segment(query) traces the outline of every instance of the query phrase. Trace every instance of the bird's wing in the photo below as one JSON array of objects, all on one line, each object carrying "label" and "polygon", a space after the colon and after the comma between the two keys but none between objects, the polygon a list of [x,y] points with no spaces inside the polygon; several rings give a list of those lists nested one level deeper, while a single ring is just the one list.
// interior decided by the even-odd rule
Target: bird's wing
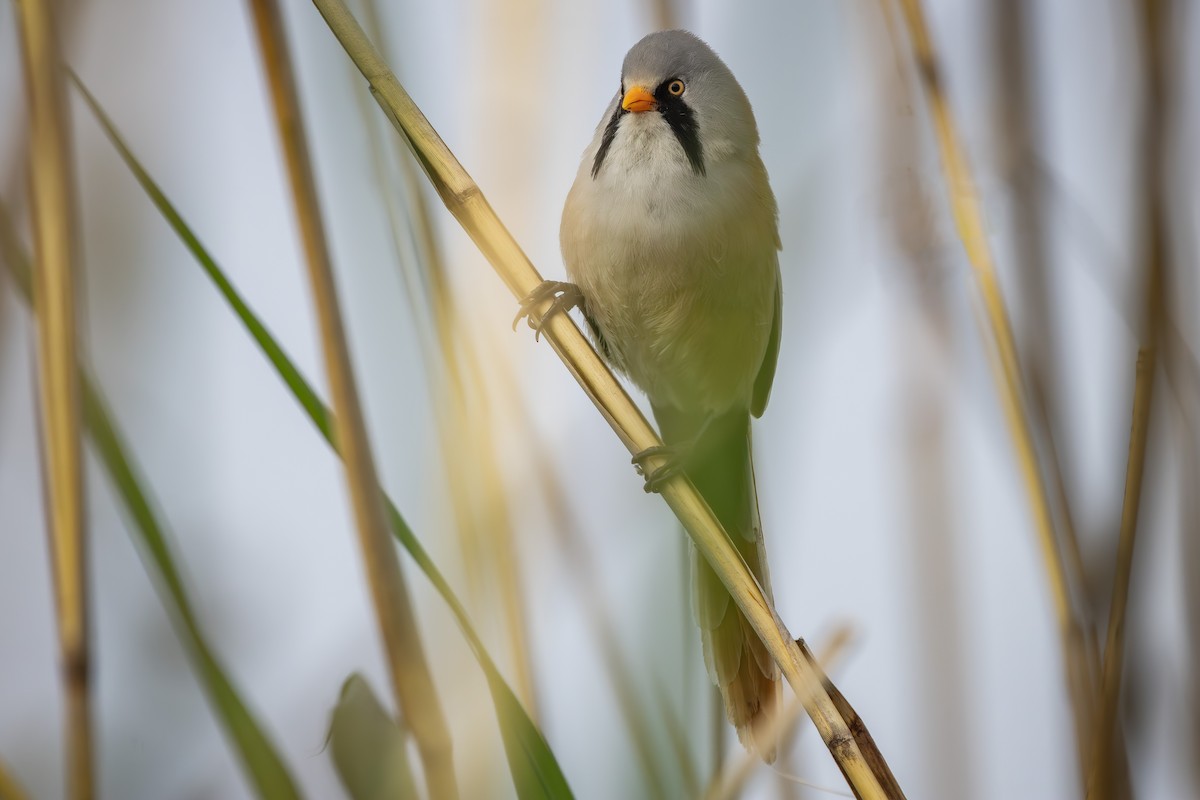
[{"label": "bird's wing", "polygon": [[767,348],[753,387],[751,410],[755,418],[761,417],[766,407],[775,375],[781,338],[782,306],[782,285],[780,273],[777,266],[772,325]]}]

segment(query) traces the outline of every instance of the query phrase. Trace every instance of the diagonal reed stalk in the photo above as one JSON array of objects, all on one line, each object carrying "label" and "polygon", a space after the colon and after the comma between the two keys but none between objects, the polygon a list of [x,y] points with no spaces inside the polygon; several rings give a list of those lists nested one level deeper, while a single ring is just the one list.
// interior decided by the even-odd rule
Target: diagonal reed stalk
[{"label": "diagonal reed stalk", "polygon": [[[260,798],[297,798],[299,793],[284,762],[244,702],[207,641],[186,593],[182,577],[170,548],[165,528],[142,485],[142,481],[95,379],[79,368],[84,425],[90,439],[140,536],[138,551],[157,591],[214,710],[236,748],[236,752]],[[5,262],[22,299],[31,307],[33,275],[28,258],[21,248],[12,218],[4,204],[0,201],[0,260]],[[0,786],[0,800],[7,797]]]},{"label": "diagonal reed stalk", "polygon": [[[705,502],[685,478],[676,478],[664,486],[661,493],[770,651],[807,710],[852,789],[863,799],[901,796],[878,751],[868,756],[862,749],[871,745],[852,731],[812,663],[804,657]],[[371,86],[374,96],[415,154],[447,207],[517,299],[527,296],[542,280],[475,184],[409,97],[340,0],[315,0],[316,7]],[[637,453],[660,442],[654,431],[570,318],[558,314],[547,321],[546,338],[630,452]],[[549,306],[548,301],[537,310],[540,316]]]},{"label": "diagonal reed stalk", "polygon": [[397,703],[417,742],[430,795],[435,799],[458,797],[450,737],[425,656],[415,615],[396,553],[388,535],[385,513],[356,388],[323,225],[282,18],[275,0],[249,0],[277,119],[320,328],[325,365],[333,398],[336,438],[343,457],[364,561]]},{"label": "diagonal reed stalk", "polygon": [[[520,554],[495,442],[494,430],[488,410],[472,408],[471,399],[485,396],[486,383],[474,342],[459,318],[460,313],[436,236],[421,177],[410,152],[394,137],[389,138],[403,185],[408,225],[402,226],[399,204],[383,177],[387,174],[387,150],[379,120],[365,93],[355,91],[363,101],[364,124],[383,193],[397,259],[402,265],[410,311],[423,335],[421,342],[437,411],[437,429],[454,517],[472,589],[485,587],[485,567],[490,566],[495,578],[519,696],[536,721],[537,711],[535,684],[530,656],[527,616],[523,605]],[[368,33],[387,53],[377,0],[361,2]],[[416,263],[406,268],[399,237],[401,227],[408,227]]]},{"label": "diagonal reed stalk", "polygon": [[1096,662],[1087,652],[1087,627],[1074,596],[1056,532],[1050,498],[1040,465],[1033,429],[1026,405],[1026,392],[1017,358],[1014,336],[992,256],[988,246],[983,215],[947,97],[940,67],[928,32],[920,0],[897,0],[907,23],[914,58],[936,135],[954,219],[978,287],[985,313],[991,365],[1030,503],[1056,616],[1074,722],[1076,750],[1080,774],[1086,779],[1087,749],[1094,718]]},{"label": "diagonal reed stalk", "polygon": [[4,763],[0,760],[0,800],[28,800],[28,795],[17,781]]},{"label": "diagonal reed stalk", "polygon": [[85,519],[81,457],[81,412],[77,370],[75,274],[77,259],[73,165],[61,67],[51,6],[48,0],[20,0],[16,3],[29,114],[30,192],[35,260],[38,266],[33,294],[37,329],[37,355],[45,500],[53,569],[60,652],[60,667],[66,700],[66,781],[68,797],[78,800],[93,797],[95,790],[90,674],[88,593]]},{"label": "diagonal reed stalk", "polygon": [[[1028,412],[1035,431],[1040,431],[1046,475],[1057,515],[1057,532],[1063,545],[1068,575],[1079,591],[1089,623],[1092,618],[1086,571],[1058,444],[1061,434],[1058,370],[1054,362],[1055,334],[1052,322],[1057,299],[1049,265],[1045,189],[1042,181],[1017,179],[1014,188],[1013,222],[1017,286],[1023,307],[1023,341],[1018,342],[1019,357],[1026,370]],[[1007,138],[1009,157],[1022,164],[1036,152],[1039,136],[1037,101],[1038,76],[1033,73],[1035,0],[994,0],[993,19],[998,38],[996,71],[1000,98],[1000,129]],[[1084,630],[1087,661],[1099,665],[1099,649],[1094,624],[1087,624]]]},{"label": "diagonal reed stalk", "polygon": [[[572,793],[553,754],[541,733],[499,671],[477,632],[463,604],[390,498],[380,487],[379,491],[386,508],[388,524],[394,535],[445,602],[486,678],[518,797],[522,800],[557,800],[571,797]],[[75,78],[77,88],[114,147],[150,200],[215,287],[247,331],[322,437],[340,457],[333,414],[279,343],[245,301],[190,227],[126,144],[106,114],[79,79]]]},{"label": "diagonal reed stalk", "polygon": [[[504,401],[513,411],[531,446],[536,481],[544,493],[552,531],[573,583],[582,597],[584,609],[595,632],[602,660],[617,698],[618,708],[633,741],[635,754],[650,792],[655,796],[669,796],[668,776],[664,773],[662,759],[657,757],[656,740],[658,736],[651,723],[647,705],[639,695],[634,666],[621,645],[616,625],[603,598],[603,592],[585,543],[579,533],[582,527],[572,511],[559,475],[555,470],[544,442],[539,438],[527,405],[520,402],[518,391],[509,370],[500,370],[500,387]],[[668,730],[687,796],[696,796],[699,782],[685,746],[681,749],[675,736]],[[673,715],[668,705],[662,718],[669,721]],[[655,692],[656,696],[666,705],[665,692]]]}]

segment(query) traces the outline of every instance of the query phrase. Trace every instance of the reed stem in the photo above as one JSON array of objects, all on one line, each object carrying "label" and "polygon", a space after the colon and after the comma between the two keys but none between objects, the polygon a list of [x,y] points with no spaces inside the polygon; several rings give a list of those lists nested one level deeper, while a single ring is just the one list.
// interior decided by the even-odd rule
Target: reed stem
[{"label": "reed stem", "polygon": [[946,93],[940,66],[927,28],[920,0],[897,0],[906,19],[916,67],[932,119],[954,219],[978,287],[986,322],[991,366],[1029,500],[1054,607],[1063,656],[1066,683],[1072,706],[1078,762],[1082,774],[1087,762],[1087,745],[1094,718],[1096,665],[1088,650],[1087,625],[1074,597],[1053,516],[1050,496],[1040,462],[1010,319],[987,240],[985,221]]},{"label": "reed stem", "polygon": [[[710,509],[687,479],[678,477],[662,488],[663,496],[774,657],[813,720],[852,789],[859,798],[902,797],[880,757],[869,762],[857,737],[853,734],[810,661],[803,656]],[[314,0],[314,4],[369,83],[377,100],[414,152],[442,199],[516,298],[525,298],[543,279],[500,221],[479,189],[418,109],[340,0]],[[564,314],[547,319],[546,339],[632,454],[660,443],[657,435],[573,322]],[[548,301],[537,310],[540,316],[550,306]]]},{"label": "reed stem", "polygon": [[385,512],[355,383],[327,245],[290,56],[279,8],[275,0],[249,0],[277,119],[288,174],[291,183],[320,331],[326,369],[333,401],[336,440],[346,466],[348,484],[369,584],[398,706],[417,743],[430,795],[436,799],[458,797],[450,736],[426,659],[409,594],[388,530]]},{"label": "reed stem", "polygon": [[66,697],[66,794],[74,800],[85,800],[95,794],[93,727],[90,694],[90,661],[86,530],[81,459],[81,403],[78,383],[75,280],[78,261],[73,166],[62,70],[51,3],[46,0],[20,0],[16,3],[29,114],[30,207],[32,212],[34,260],[37,266],[33,287],[37,334],[37,361],[45,501],[55,592],[61,677]]}]

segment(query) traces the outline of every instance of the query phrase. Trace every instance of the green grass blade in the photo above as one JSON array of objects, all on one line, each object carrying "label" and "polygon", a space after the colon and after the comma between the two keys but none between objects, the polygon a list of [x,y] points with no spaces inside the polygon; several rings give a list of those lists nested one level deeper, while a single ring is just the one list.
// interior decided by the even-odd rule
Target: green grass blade
[{"label": "green grass blade", "polygon": [[[283,761],[243,701],[209,646],[194,614],[161,524],[145,491],[95,381],[81,368],[79,375],[85,428],[140,537],[139,553],[147,570],[158,578],[154,583],[215,711],[233,741],[246,773],[261,798],[296,798],[300,795]],[[0,251],[26,304],[31,307],[31,271],[29,259],[21,250],[10,215],[0,204]]]},{"label": "green grass blade", "polygon": [[328,740],[332,759],[343,786],[352,800],[416,800],[419,796],[407,755],[405,731],[382,705],[366,680],[356,672],[345,681],[331,719]]},{"label": "green grass blade", "polygon": [[[393,533],[427,577],[452,611],[472,651],[485,674],[496,711],[513,780],[520,798],[569,798],[573,796],[559,765],[546,741],[498,670],[474,629],[464,607],[391,500],[381,488]],[[161,190],[133,155],[96,101],[76,77],[76,83],[93,113],[141,186],[234,311],[325,439],[336,452],[338,447],[331,434],[332,413],[275,339],[241,297],[215,261]]]},{"label": "green grass blade", "polygon": [[122,441],[93,382],[84,376],[83,385],[85,423],[93,443],[142,536],[142,542],[161,579],[181,628],[180,632],[193,657],[193,663],[228,733],[233,739],[248,774],[262,798],[294,798],[300,795],[283,761],[243,702],[204,638],[184,591],[181,579],[174,563],[161,527],[126,455]]}]

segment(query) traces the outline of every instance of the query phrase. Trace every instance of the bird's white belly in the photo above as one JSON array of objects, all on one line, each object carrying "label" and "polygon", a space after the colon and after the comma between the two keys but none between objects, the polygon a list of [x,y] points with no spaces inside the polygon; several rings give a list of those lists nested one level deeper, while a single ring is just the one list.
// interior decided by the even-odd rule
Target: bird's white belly
[{"label": "bird's white belly", "polygon": [[[660,186],[640,186],[626,182],[619,193],[608,192],[603,182],[575,188],[591,196],[579,197],[574,189],[565,209],[563,246],[568,275],[581,288],[589,312],[605,339],[613,361],[658,405],[717,412],[748,403],[770,334],[776,289],[777,267],[773,220],[750,219],[733,202],[699,207],[686,193],[691,187],[681,185],[675,193]],[[582,201],[588,210],[585,219],[576,207]]]}]

